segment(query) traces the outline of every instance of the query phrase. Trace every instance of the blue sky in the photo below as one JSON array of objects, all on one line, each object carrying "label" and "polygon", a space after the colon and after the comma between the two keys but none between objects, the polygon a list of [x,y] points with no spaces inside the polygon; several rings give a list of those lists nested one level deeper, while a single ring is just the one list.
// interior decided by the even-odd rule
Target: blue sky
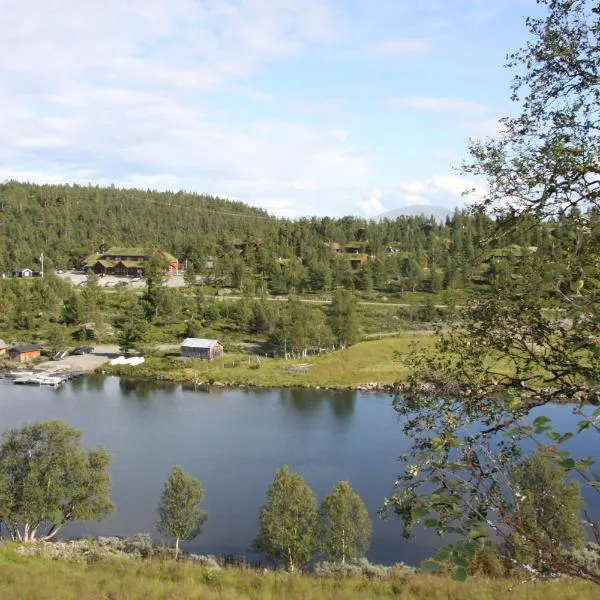
[{"label": "blue sky", "polygon": [[410,203],[453,206],[465,201],[459,195],[470,183],[456,169],[465,157],[468,139],[498,134],[498,118],[518,109],[509,102],[510,72],[503,68],[506,54],[522,46],[527,39],[524,18],[541,10],[532,0],[126,0],[0,0],[0,82],[0,178],[45,182],[75,182],[203,192],[248,202],[280,216],[355,214],[369,216]]}]

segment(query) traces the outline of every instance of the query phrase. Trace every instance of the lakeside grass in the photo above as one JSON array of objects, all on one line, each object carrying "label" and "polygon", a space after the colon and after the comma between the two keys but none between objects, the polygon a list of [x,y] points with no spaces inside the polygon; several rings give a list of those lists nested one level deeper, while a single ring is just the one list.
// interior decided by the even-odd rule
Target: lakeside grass
[{"label": "lakeside grass", "polygon": [[292,575],[282,572],[268,572],[247,568],[228,568],[213,570],[193,563],[158,560],[125,560],[102,561],[89,564],[56,560],[44,557],[27,557],[17,554],[14,544],[6,544],[0,547],[0,598],[7,600],[160,600],[175,598],[182,600],[355,600],[369,598],[398,598],[402,600],[494,600],[508,598],[512,600],[591,600],[598,597],[598,586],[577,580],[567,579],[518,585],[512,592],[507,590],[517,582],[508,579],[494,580],[482,578],[471,578],[465,583],[458,583],[443,577],[424,574],[407,575],[381,581],[358,577],[345,579],[321,578],[311,575]]},{"label": "lakeside grass", "polygon": [[346,349],[305,358],[291,359],[258,357],[250,354],[228,353],[221,359],[212,362],[168,356],[149,357],[143,365],[136,367],[125,366],[103,367],[102,372],[140,378],[151,378],[181,382],[219,382],[229,385],[271,387],[327,387],[340,388],[353,387],[370,383],[388,384],[407,378],[408,370],[400,356],[417,350],[432,347],[435,340],[434,336],[420,331],[382,339],[362,342]]}]

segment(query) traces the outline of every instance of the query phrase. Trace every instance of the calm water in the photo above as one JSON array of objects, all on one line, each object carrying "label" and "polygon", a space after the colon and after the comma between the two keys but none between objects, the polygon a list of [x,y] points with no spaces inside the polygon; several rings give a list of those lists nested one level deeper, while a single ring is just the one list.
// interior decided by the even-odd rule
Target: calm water
[{"label": "calm water", "polygon": [[[75,381],[57,390],[0,383],[0,431],[32,421],[59,419],[83,430],[85,446],[101,444],[112,453],[113,498],[117,504],[117,511],[101,523],[73,524],[65,530],[64,536],[93,535],[130,535],[140,532],[154,532],[157,505],[165,478],[173,464],[181,464],[190,473],[200,479],[205,489],[205,507],[210,514],[201,536],[186,548],[194,552],[240,554],[246,552],[257,531],[257,514],[276,470],[285,463],[303,475],[320,500],[338,480],[348,479],[366,503],[375,525],[369,559],[384,563],[404,561],[413,565],[431,553],[431,548],[441,540],[429,532],[420,533],[416,540],[403,540],[398,521],[380,522],[376,515],[385,495],[390,493],[399,465],[396,457],[409,448],[387,395],[298,390],[251,391],[240,390],[204,391],[187,390],[181,386],[164,386],[92,376]],[[565,424],[574,421],[568,407],[552,408]]]}]

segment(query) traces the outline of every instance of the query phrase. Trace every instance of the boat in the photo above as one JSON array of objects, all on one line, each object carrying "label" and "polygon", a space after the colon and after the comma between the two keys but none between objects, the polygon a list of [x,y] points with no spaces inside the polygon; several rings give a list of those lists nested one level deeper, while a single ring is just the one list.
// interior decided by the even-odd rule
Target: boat
[{"label": "boat", "polygon": [[48,385],[56,387],[64,383],[64,378],[56,376],[52,376],[38,375],[33,374],[31,375],[22,376],[14,379],[14,384],[21,385]]}]

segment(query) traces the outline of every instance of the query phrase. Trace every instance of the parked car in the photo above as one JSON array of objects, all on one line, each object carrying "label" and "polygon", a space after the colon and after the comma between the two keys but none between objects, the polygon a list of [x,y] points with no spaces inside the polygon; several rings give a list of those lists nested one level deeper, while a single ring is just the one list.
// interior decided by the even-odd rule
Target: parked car
[{"label": "parked car", "polygon": [[133,282],[137,282],[142,280],[142,277],[138,276],[131,278],[132,283]]},{"label": "parked car", "polygon": [[60,269],[56,269],[56,274],[63,274],[66,272],[63,269],[59,268]]},{"label": "parked car", "polygon": [[94,348],[90,346],[79,346],[81,347],[77,347],[70,353],[73,355],[82,355],[92,353],[94,352]]}]

